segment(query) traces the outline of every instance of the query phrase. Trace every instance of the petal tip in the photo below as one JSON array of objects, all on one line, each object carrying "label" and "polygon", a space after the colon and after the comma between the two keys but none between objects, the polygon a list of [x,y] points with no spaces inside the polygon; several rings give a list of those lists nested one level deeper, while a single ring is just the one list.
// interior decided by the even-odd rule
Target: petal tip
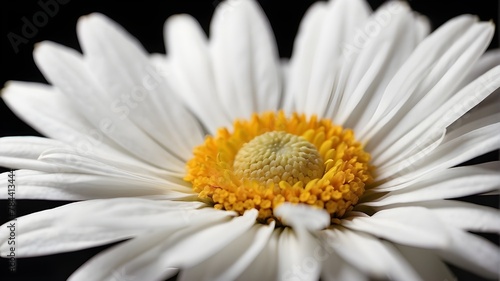
[{"label": "petal tip", "polygon": [[54,48],[55,44],[56,46],[57,44],[51,41],[42,41],[34,44],[33,56],[36,62],[38,57],[50,50]]},{"label": "petal tip", "polygon": [[3,86],[1,90],[0,91],[0,97],[3,98],[7,95],[6,94],[7,88],[11,87],[11,86],[13,82],[10,80],[8,81],[6,81]]}]

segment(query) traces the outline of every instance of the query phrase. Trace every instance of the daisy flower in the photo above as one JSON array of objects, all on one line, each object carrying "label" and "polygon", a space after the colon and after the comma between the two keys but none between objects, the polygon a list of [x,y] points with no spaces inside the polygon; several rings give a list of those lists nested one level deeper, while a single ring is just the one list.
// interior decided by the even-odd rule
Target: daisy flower
[{"label": "daisy flower", "polygon": [[[500,117],[496,90],[500,85],[499,52],[484,53],[494,33],[494,25],[469,15],[454,18],[429,35],[429,23],[402,2],[388,2],[373,12],[363,0],[339,0],[315,3],[304,16],[290,60],[280,61],[269,23],[256,1],[234,0],[219,4],[212,19],[209,40],[192,16],[178,15],[169,18],[164,28],[168,55],[150,55],[122,28],[102,14],[87,15],[78,22],[77,31],[83,54],[52,42],[39,42],[34,51],[35,62],[51,85],[9,81],[1,96],[14,112],[47,137],[1,137],[0,165],[15,169],[16,198],[80,201],[18,218],[0,227],[0,250],[2,256],[30,257],[78,250],[125,240],[95,256],[76,271],[69,280],[162,280],[178,274],[178,280],[365,280],[369,278],[397,280],[454,280],[445,262],[487,278],[499,278],[500,251],[496,245],[471,232],[500,233],[499,210],[454,199],[471,195],[499,194],[499,161],[456,167],[460,163],[500,148]],[[2,185],[1,198],[7,198],[8,188]],[[10,173],[3,173],[0,180],[7,183]]]}]

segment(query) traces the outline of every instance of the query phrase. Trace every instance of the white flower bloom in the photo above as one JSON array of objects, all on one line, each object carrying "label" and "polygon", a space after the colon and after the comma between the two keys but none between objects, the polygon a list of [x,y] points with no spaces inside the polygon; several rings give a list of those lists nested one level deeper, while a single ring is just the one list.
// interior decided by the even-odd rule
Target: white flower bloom
[{"label": "white flower bloom", "polygon": [[[271,29],[260,7],[254,1],[234,0],[219,5],[213,18],[209,41],[194,19],[184,14],[171,17],[166,23],[165,34],[168,56],[149,55],[136,39],[103,15],[91,14],[78,21],[78,37],[84,54],[51,42],[42,42],[35,48],[35,61],[51,85],[10,81],[1,96],[16,114],[47,137],[5,137],[0,139],[0,165],[16,169],[17,198],[80,201],[18,218],[16,257],[38,256],[77,250],[129,239],[95,256],[74,273],[69,280],[162,280],[180,272],[179,280],[361,280],[372,278],[399,280],[454,280],[444,261],[487,278],[499,277],[500,252],[497,246],[470,232],[500,233],[500,212],[496,209],[450,199],[471,195],[498,194],[500,187],[499,161],[456,168],[459,163],[500,148],[500,116],[496,89],[500,87],[500,53],[496,51],[482,56],[493,36],[494,25],[468,15],[457,17],[430,34],[426,19],[413,13],[404,2],[390,2],[373,12],[363,0],[338,0],[313,4],[303,19],[290,61],[280,62]],[[7,257],[9,230],[5,224],[0,229],[0,252]],[[7,189],[2,185],[0,198],[6,199]],[[2,181],[7,183],[8,173],[3,173]]]}]

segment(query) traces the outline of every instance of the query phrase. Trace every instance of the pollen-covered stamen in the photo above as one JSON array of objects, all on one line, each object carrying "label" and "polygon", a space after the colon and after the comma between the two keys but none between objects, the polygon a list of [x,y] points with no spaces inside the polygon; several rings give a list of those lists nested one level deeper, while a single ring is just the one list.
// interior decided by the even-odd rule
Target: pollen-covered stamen
[{"label": "pollen-covered stamen", "polygon": [[285,181],[292,185],[301,180],[306,185],[310,180],[319,178],[323,175],[324,167],[322,158],[314,145],[302,137],[279,131],[274,132],[268,132],[258,136],[249,142],[243,145],[236,155],[233,166],[234,175],[242,179],[253,180],[265,185],[269,185],[272,183],[278,184],[282,181]]}]

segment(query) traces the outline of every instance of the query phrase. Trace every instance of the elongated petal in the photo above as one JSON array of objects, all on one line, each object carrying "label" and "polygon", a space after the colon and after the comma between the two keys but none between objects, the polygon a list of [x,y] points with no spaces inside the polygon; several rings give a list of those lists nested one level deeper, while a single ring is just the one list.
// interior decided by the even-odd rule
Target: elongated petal
[{"label": "elongated petal", "polygon": [[[149,181],[127,177],[119,177],[107,175],[86,174],[74,173],[49,173],[27,170],[18,170],[14,172],[15,183],[18,187],[15,192],[16,199],[70,200],[71,201],[121,197],[144,197],[161,195],[165,199],[174,199],[193,196],[192,189],[164,181]],[[0,199],[8,199],[8,188],[6,184],[5,186],[0,187]],[[9,178],[10,172],[0,174],[0,180],[7,182]]]},{"label": "elongated petal", "polygon": [[51,172],[57,171],[57,166],[49,163],[43,163],[37,160],[40,155],[45,151],[52,148],[66,146],[62,142],[50,139],[38,137],[4,137],[0,139],[0,166],[18,169],[30,169]]},{"label": "elongated petal", "polygon": [[309,79],[307,91],[296,94],[296,103],[298,111],[310,114],[318,114],[323,115],[329,104],[334,91],[335,80],[339,74],[342,63],[346,61],[343,55],[344,47],[347,43],[351,43],[353,35],[357,30],[365,21],[370,13],[370,9],[365,1],[355,0],[329,1],[324,21],[318,35],[317,44],[314,49],[311,49],[314,53],[310,72],[305,75]]},{"label": "elongated petal", "polygon": [[328,257],[323,264],[321,278],[321,280],[330,281],[348,281],[352,280],[363,281],[368,281],[369,279],[368,275],[365,274],[340,258],[336,253],[333,252],[328,255]]},{"label": "elongated petal", "polygon": [[[108,158],[90,154],[80,154],[72,148],[53,148],[45,150],[40,156],[38,160],[46,163],[50,163],[58,165],[58,172],[72,172],[88,174],[110,175],[128,177],[145,180],[152,179],[166,179],[173,183],[185,183],[181,180],[182,174],[156,170],[151,171],[142,165],[137,165],[133,162],[123,161],[119,158],[110,157]],[[158,172],[157,174],[153,172]]]},{"label": "elongated petal", "polygon": [[[165,149],[185,160],[190,157],[192,148],[202,141],[201,129],[193,116],[183,106],[173,93],[162,74],[158,70],[153,68],[149,58],[140,43],[117,24],[101,14],[93,14],[80,18],[77,28],[79,40],[84,53],[83,62],[91,72],[92,79],[104,92],[110,102],[104,105],[121,119],[127,119]],[[154,116],[154,118],[145,118],[145,116]]]},{"label": "elongated petal", "polygon": [[294,42],[293,52],[289,62],[288,78],[285,85],[285,102],[282,108],[288,112],[293,112],[303,104],[303,96],[307,92],[309,84],[311,70],[313,65],[313,61],[316,54],[315,50],[317,46],[321,31],[322,26],[327,12],[327,5],[323,2],[315,2],[306,12],[303,18]]},{"label": "elongated petal", "polygon": [[[257,210],[248,211],[242,216],[233,218],[228,221],[216,224],[214,219],[206,220],[206,224],[202,223],[194,224],[167,237],[171,230],[166,229],[137,238],[102,253],[88,262],[73,274],[69,280],[97,280],[109,278],[117,273],[127,276],[134,276],[143,280],[156,280],[167,278],[175,273],[168,268],[178,268],[191,267],[205,260],[250,229],[255,222]],[[218,211],[227,216],[230,212]]]},{"label": "elongated petal", "polygon": [[461,84],[462,87],[466,85],[472,81],[476,79],[488,71],[496,66],[500,65],[500,49],[496,49],[492,50],[489,50],[483,54],[473,66],[470,72],[469,72],[464,80]]},{"label": "elongated petal", "polygon": [[460,16],[446,23],[428,37],[419,45],[394,76],[386,88],[384,93],[380,98],[380,102],[369,106],[357,124],[354,129],[362,140],[367,140],[389,122],[398,112],[403,106],[412,96],[414,90],[423,79],[429,69],[442,54],[448,50],[450,42],[457,40],[463,33],[464,28],[471,26],[477,19],[470,16]]},{"label": "elongated petal", "polygon": [[9,231],[8,225],[15,222],[16,230],[16,256],[23,257],[44,255],[83,249],[118,241],[136,236],[163,227],[169,226],[171,232],[196,222],[200,222],[216,216],[215,212],[195,210],[204,204],[196,202],[180,202],[156,201],[141,199],[123,199],[90,200],[71,204],[21,217],[14,221],[8,222],[0,228],[0,247],[2,256],[7,255]]},{"label": "elongated petal", "polygon": [[56,89],[48,85],[37,83],[12,81],[7,83],[6,87],[2,91],[2,98],[6,103],[21,119],[46,136],[67,143],[78,143],[82,146],[96,143],[96,142],[109,144],[109,140],[105,138],[96,139],[94,135],[100,133],[85,118],[78,113],[71,101]]},{"label": "elongated petal", "polygon": [[341,258],[369,276],[380,279],[401,280],[422,280],[413,269],[390,243],[384,242],[374,237],[369,235],[348,230],[342,228],[325,231],[325,237],[323,242],[333,248]]},{"label": "elongated petal", "polygon": [[441,260],[439,256],[433,252],[426,249],[412,247],[400,245],[396,245],[397,248],[402,255],[416,271],[423,280],[430,281],[457,280],[455,277],[445,263]]},{"label": "elongated petal", "polygon": [[428,150],[422,151],[409,158],[398,163],[378,170],[378,179],[386,179],[390,177],[395,177],[385,184],[390,185],[397,185],[415,179],[433,171],[437,171],[449,168],[483,154],[500,148],[500,135],[497,133],[500,129],[500,123],[493,123],[488,121],[495,121],[496,117],[491,120],[486,120],[490,124],[479,128],[473,124],[454,131],[446,136],[440,145],[433,149],[431,154]]},{"label": "elongated petal", "polygon": [[[403,188],[392,191],[381,197],[362,204],[374,206],[380,206],[393,204],[444,199],[463,197],[492,191],[500,188],[500,174],[497,172],[500,167],[500,162],[492,162],[475,166],[459,167],[444,170],[422,178],[415,183]],[[379,191],[387,191],[398,188],[396,187],[384,189],[373,189]]]},{"label": "elongated petal", "polygon": [[203,31],[195,19],[187,15],[177,15],[168,19],[165,25],[165,39],[171,67],[176,70],[171,73],[173,79],[169,79],[173,85],[177,90],[178,94],[208,129],[211,134],[215,134],[218,127],[231,125],[231,120],[228,118],[224,108],[220,103],[216,92],[215,83],[215,77],[212,71],[212,63],[208,48],[208,41]]},{"label": "elongated petal", "polygon": [[219,94],[219,100],[224,106],[232,119],[250,117],[252,113],[268,110],[277,110],[281,94],[281,82],[278,56],[272,31],[263,12],[256,2],[241,0],[222,2],[216,9],[211,25],[211,49],[217,93]]},{"label": "elongated petal", "polygon": [[277,229],[272,234],[268,241],[268,242],[259,254],[242,274],[238,278],[237,280],[242,281],[267,280],[276,280],[278,275],[278,261],[279,259],[278,244],[281,234],[281,230]]},{"label": "elongated petal", "polygon": [[[425,114],[423,120],[416,124],[407,123],[403,122],[399,123],[401,128],[395,128],[394,134],[389,134],[377,145],[377,149],[373,151],[375,159],[377,159],[374,163],[379,166],[385,167],[394,163],[401,159],[407,158],[426,148],[434,140],[439,138],[446,128],[472,108],[478,104],[500,86],[500,66],[489,71],[475,80],[443,103],[440,107]],[[403,135],[403,128],[413,128]],[[386,146],[391,144],[390,149]],[[390,142],[396,140],[395,144]]]},{"label": "elongated petal", "polygon": [[[465,202],[450,200],[435,200],[430,201],[406,203],[397,204],[397,206],[418,206],[428,208],[448,226],[468,231],[494,233],[500,233],[500,211],[493,208]],[[380,207],[376,209],[382,209],[386,207]]]},{"label": "elongated petal", "polygon": [[322,261],[315,256],[315,252],[320,246],[318,243],[317,239],[307,232],[301,232],[295,233],[290,228],[285,228],[281,234],[278,244],[278,276],[277,280],[318,280],[320,274]]},{"label": "elongated petal", "polygon": [[424,208],[418,207],[402,207],[400,208],[393,208],[380,211],[369,217],[357,217],[350,219],[346,219],[342,220],[342,225],[348,228],[369,233],[378,237],[386,239],[390,241],[406,245],[428,248],[445,248],[448,244],[448,236],[447,231],[440,220],[436,218],[432,212]]},{"label": "elongated petal", "polygon": [[[458,84],[465,76],[468,71],[488,46],[494,32],[494,26],[490,23],[477,23],[465,31],[463,36],[453,43],[449,49],[443,54],[439,58],[429,70],[429,72],[414,91],[411,98],[396,116],[377,133],[379,137],[375,136],[372,141],[377,144],[377,149],[373,151],[375,157],[382,158],[378,161],[383,161],[397,154],[396,147],[392,143],[414,127],[418,125],[430,115],[440,111],[444,104],[449,103],[449,99],[456,93]],[[451,113],[447,106],[445,111],[440,113],[447,122],[452,122],[463,110],[467,111],[481,101],[486,95],[474,87],[474,99],[459,97],[452,100],[460,105],[454,105]],[[488,94],[493,91],[482,82],[481,87],[489,90]],[[493,74],[490,79],[494,81],[497,75]],[[377,155],[383,150],[386,154]],[[405,142],[403,148],[409,146]],[[469,103],[459,103],[465,100]],[[433,124],[429,121],[428,125]],[[439,129],[443,130],[446,126]]]},{"label": "elongated petal", "polygon": [[281,258],[279,272],[280,279],[315,280],[320,276],[321,265],[323,261],[318,255],[318,251],[321,246],[311,232],[326,228],[330,223],[330,215],[324,210],[319,210],[307,205],[297,205],[284,203],[273,211],[276,216],[281,219],[283,223],[292,227],[294,234],[290,231],[286,230],[281,234],[279,245],[279,249]]},{"label": "elongated petal", "polygon": [[439,253],[444,260],[451,263],[466,269],[480,276],[493,279],[498,277],[500,274],[500,269],[498,266],[500,263],[500,249],[495,245],[485,239],[461,230],[450,230],[450,245],[445,249],[439,251]]},{"label": "elongated petal", "polygon": [[192,268],[184,269],[180,272],[179,280],[229,280],[235,280],[256,258],[266,245],[274,230],[275,223],[271,222],[268,226],[256,224],[240,237],[231,242],[223,249],[215,254],[210,258],[197,265]]},{"label": "elongated petal", "polygon": [[44,42],[37,46],[34,54],[37,64],[46,77],[50,81],[72,100],[76,104],[80,111],[95,127],[134,156],[146,162],[156,166],[179,171],[183,170],[183,163],[176,157],[167,152],[155,141],[127,118],[123,118],[119,115],[109,110],[110,100],[96,84],[81,56],[72,50],[50,42]]},{"label": "elongated petal", "polygon": [[395,1],[384,4],[373,13],[360,29],[356,31],[353,42],[349,42],[345,48],[351,48],[350,53],[345,54],[352,62],[348,60],[342,64],[343,72],[338,83],[346,85],[341,98],[334,106],[330,108],[327,116],[331,117],[337,123],[349,127],[353,127],[364,112],[369,104],[378,103],[385,89],[392,78],[419,42],[416,38],[416,22],[408,5],[404,2]]},{"label": "elongated petal", "polygon": [[448,224],[468,231],[485,232],[494,232],[500,234],[500,211],[496,209],[468,203],[456,201],[450,201],[448,200],[444,202],[440,202],[439,206],[435,205],[434,206],[430,203],[425,207],[432,207],[432,211],[439,217]]}]

